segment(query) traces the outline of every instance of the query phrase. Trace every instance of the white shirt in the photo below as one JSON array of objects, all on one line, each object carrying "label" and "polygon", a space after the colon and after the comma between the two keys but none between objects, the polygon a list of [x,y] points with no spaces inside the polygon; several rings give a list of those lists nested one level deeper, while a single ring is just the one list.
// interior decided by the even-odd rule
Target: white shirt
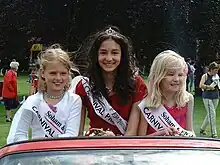
[{"label": "white shirt", "polygon": [[220,83],[219,79],[220,79],[218,74],[215,74],[212,78],[213,81],[210,85],[210,86],[215,87],[217,85],[220,90]]},{"label": "white shirt", "polygon": [[196,69],[195,68],[193,65],[190,65],[191,70],[194,75]]},{"label": "white shirt", "polygon": [[[42,93],[39,92],[35,94],[30,96],[29,96],[22,106],[19,109],[16,113],[13,119],[10,130],[7,140],[7,144],[19,141],[28,140],[28,129],[32,127],[32,138],[43,138],[45,137],[45,133],[40,123],[40,121],[38,117],[34,111],[30,108],[34,105],[38,104],[38,110],[42,112],[44,110],[48,108],[49,108],[48,104],[44,101]],[[63,97],[62,100],[52,107],[56,107],[55,118],[59,119],[60,122],[65,123],[65,130],[64,134],[60,134],[56,136],[61,137],[71,137],[78,136],[80,124],[81,114],[82,102],[80,96],[70,92],[66,92]]]}]

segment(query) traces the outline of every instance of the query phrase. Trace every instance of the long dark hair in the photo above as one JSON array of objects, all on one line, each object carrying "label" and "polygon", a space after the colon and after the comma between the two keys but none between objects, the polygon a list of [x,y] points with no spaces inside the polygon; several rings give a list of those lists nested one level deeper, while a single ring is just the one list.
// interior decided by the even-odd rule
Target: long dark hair
[{"label": "long dark hair", "polygon": [[[80,57],[81,55],[85,57],[85,54],[87,57],[83,59],[88,61],[88,65],[87,72],[83,75],[85,75],[89,78],[90,82],[89,82],[92,89],[93,96],[100,99],[101,94],[108,99],[108,95],[107,91],[102,74],[102,70],[98,62],[98,53],[101,43],[107,39],[111,39],[121,46],[121,61],[117,69],[115,79],[115,83],[113,87],[113,91],[119,95],[119,103],[124,104],[128,103],[134,94],[135,88],[135,82],[133,72],[135,68],[135,59],[130,40],[128,38],[121,34],[118,28],[114,26],[107,26],[102,30],[98,32],[91,37],[87,38],[88,41],[84,43],[86,45],[81,47],[81,50],[77,51],[80,53],[76,56]],[[84,55],[81,54],[84,53]]]}]

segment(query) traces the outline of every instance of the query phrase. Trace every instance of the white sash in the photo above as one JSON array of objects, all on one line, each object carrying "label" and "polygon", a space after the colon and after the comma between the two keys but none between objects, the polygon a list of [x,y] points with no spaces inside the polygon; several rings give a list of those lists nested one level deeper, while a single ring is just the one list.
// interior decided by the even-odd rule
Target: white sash
[{"label": "white sash", "polygon": [[91,103],[96,114],[104,120],[110,124],[117,126],[117,127],[123,135],[125,134],[127,127],[127,121],[122,118],[112,107],[104,97],[105,96],[101,96],[101,97],[102,98],[98,99],[93,98],[92,91],[91,93],[91,88],[88,83],[88,79],[84,77],[82,80],[82,84],[89,99]]},{"label": "white sash", "polygon": [[45,137],[56,137],[61,134],[64,134],[65,132],[65,123],[63,123],[56,118],[55,115],[56,112],[52,111],[49,106],[45,106],[43,109],[42,107],[39,111],[39,106],[41,101],[39,100],[38,100],[30,107],[26,109],[33,111],[35,115],[36,115],[41,126],[45,134]]},{"label": "white sash", "polygon": [[195,137],[195,135],[193,132],[183,129],[175,120],[170,114],[164,106],[160,106],[159,108],[150,109],[147,107],[146,106],[144,101],[143,101],[138,105],[145,118],[152,128],[158,131],[162,130],[167,127],[173,127],[178,131],[180,136],[191,137]]}]

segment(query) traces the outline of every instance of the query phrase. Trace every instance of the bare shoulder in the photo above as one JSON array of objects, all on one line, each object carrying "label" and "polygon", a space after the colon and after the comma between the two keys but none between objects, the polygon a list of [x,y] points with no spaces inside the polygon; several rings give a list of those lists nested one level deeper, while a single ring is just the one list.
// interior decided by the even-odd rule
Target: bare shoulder
[{"label": "bare shoulder", "polygon": [[202,79],[204,79],[207,75],[207,73],[204,73],[201,78]]},{"label": "bare shoulder", "polygon": [[194,96],[190,93],[188,91],[189,102],[193,102],[194,100]]}]

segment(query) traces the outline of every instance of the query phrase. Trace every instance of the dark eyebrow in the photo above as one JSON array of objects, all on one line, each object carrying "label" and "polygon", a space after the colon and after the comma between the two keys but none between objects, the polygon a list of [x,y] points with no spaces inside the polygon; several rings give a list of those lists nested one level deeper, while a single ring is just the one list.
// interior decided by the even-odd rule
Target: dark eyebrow
[{"label": "dark eyebrow", "polygon": [[106,49],[102,48],[100,49],[98,50],[100,51],[108,51]]},{"label": "dark eyebrow", "polygon": [[[98,49],[101,51],[107,51],[107,49],[103,48]],[[112,51],[119,51],[119,49],[115,48],[116,49],[112,49]]]},{"label": "dark eyebrow", "polygon": [[112,49],[112,51],[121,51],[118,49]]}]

